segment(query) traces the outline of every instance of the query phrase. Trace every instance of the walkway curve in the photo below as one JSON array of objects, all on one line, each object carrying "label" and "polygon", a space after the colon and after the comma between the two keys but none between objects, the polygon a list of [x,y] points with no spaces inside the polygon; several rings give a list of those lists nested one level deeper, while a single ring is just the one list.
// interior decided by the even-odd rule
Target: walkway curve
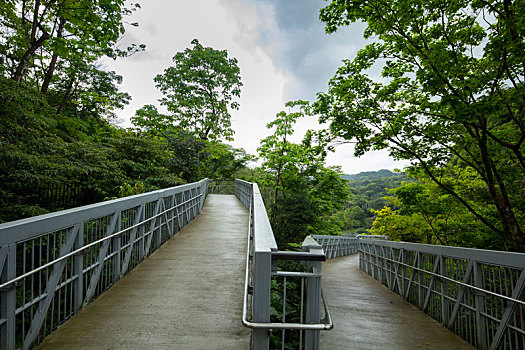
[{"label": "walkway curve", "polygon": [[246,210],[233,195],[209,195],[200,215],[115,285],[46,338],[38,349],[235,349],[249,349],[249,330],[242,326],[242,293],[244,282],[244,268],[248,214]]},{"label": "walkway curve", "polygon": [[323,263],[323,288],[334,324],[334,330],[321,332],[321,349],[361,349],[365,350],[380,349],[398,350],[415,349],[439,349],[470,350],[474,348],[446,328],[390,290],[360,270],[358,264],[359,260],[357,254],[349,256],[333,259]]}]

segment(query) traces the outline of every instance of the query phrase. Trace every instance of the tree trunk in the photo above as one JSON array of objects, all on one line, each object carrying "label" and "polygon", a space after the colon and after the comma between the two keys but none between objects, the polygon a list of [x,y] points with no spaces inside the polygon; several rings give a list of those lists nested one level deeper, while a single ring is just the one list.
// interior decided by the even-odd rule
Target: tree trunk
[{"label": "tree trunk", "polygon": [[57,108],[57,114],[60,114],[64,106],[67,101],[72,90],[75,79],[75,75],[73,72],[72,76],[71,76],[65,91],[62,99],[58,107]]},{"label": "tree trunk", "polygon": [[17,82],[21,80],[24,71],[28,61],[29,61],[36,51],[38,49],[42,46],[45,41],[52,37],[47,33],[43,33],[39,39],[34,42],[32,42],[30,46],[26,51],[22,57],[16,69],[12,79]]},{"label": "tree trunk", "polygon": [[[58,57],[56,50],[53,53],[50,63],[50,64],[46,73],[44,79],[41,89],[41,94],[45,97],[47,93],[50,84],[55,70]],[[62,37],[65,24],[65,20],[61,17],[57,34],[58,39]]]}]

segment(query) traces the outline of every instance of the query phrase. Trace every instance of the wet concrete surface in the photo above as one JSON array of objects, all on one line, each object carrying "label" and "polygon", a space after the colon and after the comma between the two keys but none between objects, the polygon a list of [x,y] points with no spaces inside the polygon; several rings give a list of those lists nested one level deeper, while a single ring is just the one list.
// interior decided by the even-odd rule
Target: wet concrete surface
[{"label": "wet concrete surface", "polygon": [[209,195],[200,215],[111,288],[47,337],[37,349],[234,349],[249,349],[249,330],[242,326],[242,294],[244,282],[244,269],[248,215],[247,211],[233,195]]},{"label": "wet concrete surface", "polygon": [[474,348],[436,321],[406,301],[400,296],[367,275],[359,269],[358,262],[358,254],[334,259],[323,263],[323,288],[335,327],[330,331],[321,331],[321,349],[327,350],[332,349],[386,349],[393,350],[416,349],[442,349],[449,350],[474,349]]}]

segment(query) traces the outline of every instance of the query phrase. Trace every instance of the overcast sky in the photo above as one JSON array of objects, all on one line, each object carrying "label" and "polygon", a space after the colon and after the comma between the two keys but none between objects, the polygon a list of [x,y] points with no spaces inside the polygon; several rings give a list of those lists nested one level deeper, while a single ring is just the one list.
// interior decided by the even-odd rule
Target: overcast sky
[{"label": "overcast sky", "polygon": [[[232,111],[232,126],[235,131],[233,146],[242,148],[255,155],[260,140],[271,133],[265,126],[279,111],[283,110],[285,101],[300,99],[314,101],[316,93],[327,90],[329,80],[335,73],[343,58],[353,58],[358,50],[365,45],[362,25],[354,25],[331,35],[325,34],[323,25],[319,19],[319,9],[327,4],[322,0],[196,0],[190,1],[149,0],[141,2],[141,7],[128,22],[139,22],[139,28],[129,27],[122,41],[122,47],[132,42],[146,44],[146,51],[115,61],[105,61],[106,68],[114,70],[125,78],[121,88],[132,96],[132,102],[124,110],[117,113],[124,126],[131,126],[129,120],[136,110],[146,104],[160,105],[157,101],[161,96],[152,79],[171,64],[174,54],[191,46],[191,39],[198,38],[202,45],[228,51],[229,56],[237,58],[243,83],[239,111]],[[351,174],[371,170],[402,168],[403,164],[394,162],[385,152],[371,152],[360,158],[354,158],[351,144],[339,147],[328,159],[328,165],[340,165],[345,173]],[[298,143],[308,128],[318,128],[316,119],[302,119],[296,129]]]}]

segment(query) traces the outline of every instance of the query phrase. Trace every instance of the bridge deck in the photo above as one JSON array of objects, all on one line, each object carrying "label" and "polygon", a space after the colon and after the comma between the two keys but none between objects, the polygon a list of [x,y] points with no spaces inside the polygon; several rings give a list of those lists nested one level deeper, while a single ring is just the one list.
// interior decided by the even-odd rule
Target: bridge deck
[{"label": "bridge deck", "polygon": [[360,270],[358,264],[358,254],[327,261],[323,265],[323,288],[334,323],[334,330],[321,332],[321,349],[389,349],[393,350],[418,349],[474,349],[470,345],[440,324]]},{"label": "bridge deck", "polygon": [[248,214],[246,210],[234,196],[222,195],[209,195],[200,215],[109,290],[46,338],[38,349],[249,349],[249,330],[242,326],[242,297]]}]

